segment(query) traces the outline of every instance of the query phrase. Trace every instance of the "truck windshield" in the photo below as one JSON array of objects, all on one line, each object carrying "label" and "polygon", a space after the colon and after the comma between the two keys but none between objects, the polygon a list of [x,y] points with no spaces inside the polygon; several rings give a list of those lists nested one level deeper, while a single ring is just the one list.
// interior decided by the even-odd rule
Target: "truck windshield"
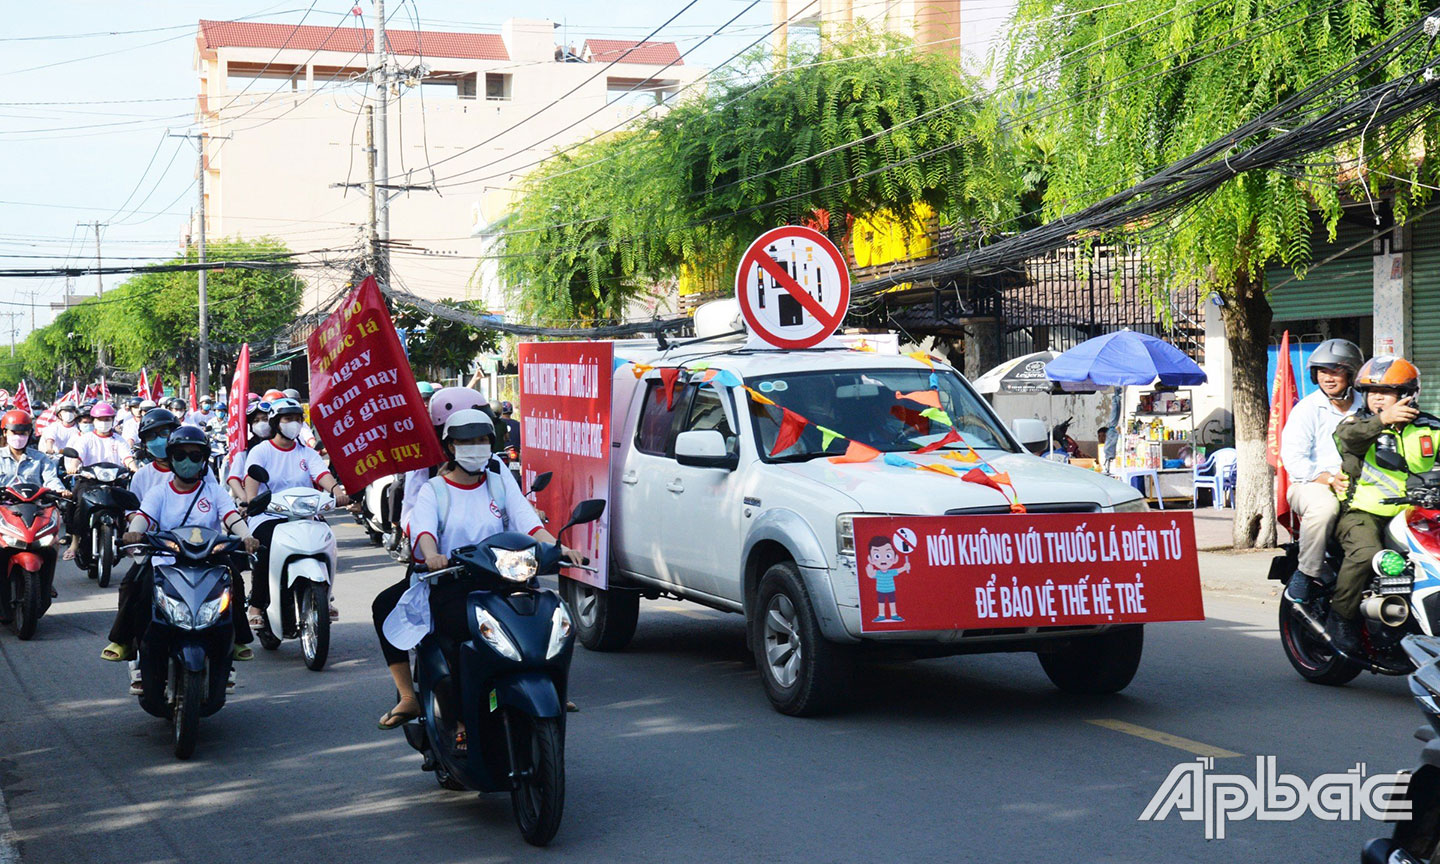
[{"label": "truck windshield", "polygon": [[[762,454],[778,461],[797,461],[844,453],[851,439],[883,452],[906,452],[944,439],[953,427],[961,440],[944,445],[952,449],[997,449],[1016,453],[1015,448],[983,401],[951,370],[874,369],[808,372],[747,379],[747,385],[775,403],[772,407],[753,399],[748,400]],[[771,457],[783,421],[783,408],[808,420],[797,442]],[[939,412],[925,402],[938,398]],[[842,435],[827,441],[826,429]]]}]

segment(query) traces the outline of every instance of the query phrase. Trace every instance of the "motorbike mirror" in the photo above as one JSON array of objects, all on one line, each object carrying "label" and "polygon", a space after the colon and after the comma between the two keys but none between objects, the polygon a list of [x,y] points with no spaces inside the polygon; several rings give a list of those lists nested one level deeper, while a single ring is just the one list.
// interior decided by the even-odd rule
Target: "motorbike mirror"
[{"label": "motorbike mirror", "polygon": [[62,455],[67,458],[74,459],[80,459],[78,452],[73,448],[67,447],[62,450]]},{"label": "motorbike mirror", "polygon": [[602,499],[588,499],[580,502],[576,505],[568,522],[562,531],[575,525],[592,522],[600,518],[606,508],[606,501]]},{"label": "motorbike mirror", "polygon": [[139,509],[140,505],[139,499],[134,493],[129,490],[116,487],[111,490],[114,499],[125,511],[135,511]]},{"label": "motorbike mirror", "polygon": [[270,478],[267,470],[261,466],[257,465],[252,465],[247,468],[246,473],[248,477],[255,479],[261,483],[268,483]]},{"label": "motorbike mirror", "polygon": [[553,472],[547,472],[537,475],[535,479],[531,484],[529,492],[536,493],[541,491],[547,487],[553,478]]},{"label": "motorbike mirror", "polygon": [[267,491],[260,494],[247,503],[246,508],[247,515],[255,515],[265,512],[271,501],[271,493]]}]

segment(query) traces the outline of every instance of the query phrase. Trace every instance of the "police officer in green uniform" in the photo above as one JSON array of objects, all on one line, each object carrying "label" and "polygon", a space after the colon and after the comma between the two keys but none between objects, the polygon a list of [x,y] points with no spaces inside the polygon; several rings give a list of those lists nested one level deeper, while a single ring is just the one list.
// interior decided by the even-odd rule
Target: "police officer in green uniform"
[{"label": "police officer in green uniform", "polygon": [[1335,529],[1345,554],[1338,576],[1326,628],[1336,648],[1355,657],[1362,655],[1357,617],[1362,593],[1372,573],[1372,557],[1384,548],[1383,539],[1388,522],[1406,506],[1384,501],[1405,496],[1409,477],[1430,471],[1435,465],[1436,448],[1440,445],[1440,419],[1419,411],[1414,404],[1419,394],[1419,371],[1411,362],[1399,357],[1384,355],[1371,358],[1357,374],[1354,386],[1365,395],[1365,404],[1358,412],[1342,420],[1334,434],[1349,484],[1341,498],[1342,511]]}]

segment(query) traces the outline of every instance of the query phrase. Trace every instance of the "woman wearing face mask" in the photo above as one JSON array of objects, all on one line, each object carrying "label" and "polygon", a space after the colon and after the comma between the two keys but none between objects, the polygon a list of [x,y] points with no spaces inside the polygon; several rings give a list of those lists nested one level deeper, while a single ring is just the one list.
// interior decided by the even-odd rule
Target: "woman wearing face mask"
[{"label": "woman wearing face mask", "polygon": [[[90,411],[93,421],[93,429],[83,434],[71,445],[78,458],[66,458],[67,472],[73,474],[81,468],[101,463],[122,465],[133,473],[137,467],[131,447],[114,429],[116,410],[108,403],[100,402]],[[63,556],[65,560],[73,560],[81,543],[89,543],[89,532],[86,528],[89,517],[88,509],[84,506],[82,492],[87,481],[79,480],[74,491],[79,502],[72,510],[73,518],[68,528],[72,539],[71,544]],[[85,410],[81,411],[81,428],[84,428]]]},{"label": "woman wearing face mask", "polygon": [[226,485],[234,499],[242,505],[248,502],[249,498],[246,492],[245,473],[247,462],[247,454],[251,452],[263,442],[273,437],[273,431],[268,419],[269,404],[260,400],[255,394],[251,394],[247,407],[246,420],[248,437],[245,449],[235,454],[228,459],[225,473]]},{"label": "woman wearing face mask", "polygon": [[[247,452],[246,467],[259,466],[269,474],[269,481],[264,487],[273,494],[296,487],[313,486],[335,496],[337,506],[346,506],[350,499],[317,452],[296,441],[303,428],[303,409],[297,401],[283,397],[269,404],[270,422],[275,436]],[[269,605],[268,550],[257,561],[253,571],[249,614],[251,627],[263,626],[263,610]],[[262,545],[268,547],[276,525],[280,523],[280,517],[260,514],[251,518],[251,529]],[[252,500],[261,490],[261,484],[254,478],[245,476],[245,500]],[[338,611],[332,600],[330,615],[332,620],[338,619]]]},{"label": "woman wearing face mask", "polygon": [[[192,525],[218,530],[222,528],[244,539],[247,551],[254,552],[259,548],[245,522],[217,482],[206,473],[210,453],[208,439],[199,427],[181,425],[168,435],[165,448],[173,474],[168,482],[151,487],[141,500],[140,510],[131,516],[129,531],[121,540],[127,544],[139,542],[141,532],[148,530],[169,530]],[[134,641],[140,637],[149,618],[149,603],[153,593],[152,571],[147,561],[132,578],[128,575],[120,586],[120,607],[110,633],[110,643],[102,651],[102,659],[117,662],[134,656]],[[235,623],[233,658],[241,661],[253,659],[253,651],[247,645],[254,638],[242,615],[231,615]],[[242,573],[231,568],[232,597],[244,596]]]},{"label": "woman wearing face mask", "polygon": [[[440,439],[445,422],[453,414],[461,410],[470,409],[487,410],[488,404],[485,396],[468,387],[449,387],[433,391],[429,398],[428,408],[436,441]],[[398,488],[400,499],[398,528],[409,537],[409,515],[421,487],[430,479],[437,475],[445,462],[430,467],[412,470],[405,475],[402,483],[393,484]],[[397,511],[392,504],[392,513]]]},{"label": "woman wearing face mask", "polygon": [[[520,489],[512,473],[492,453],[496,427],[488,415],[477,409],[462,409],[450,415],[442,428],[442,444],[448,459],[438,476],[421,486],[410,513],[410,528],[416,562],[431,570],[447,568],[450,553],[457,548],[478,543],[503,530],[524,532],[547,544],[555,542]],[[381,592],[372,605],[374,621],[386,662],[400,697],[399,702],[379,720],[379,729],[392,730],[419,716],[421,709],[416,697],[407,652],[395,646],[385,635],[384,622],[409,586],[412,569],[405,578]],[[429,598],[433,630],[459,642],[469,638],[466,598],[474,586],[462,578],[433,588]],[[576,550],[564,549],[564,555],[574,563],[581,563],[584,557]],[[465,750],[464,728],[460,725],[455,744],[457,751]]]},{"label": "woman wearing face mask", "polygon": [[36,485],[67,494],[55,461],[43,454],[33,446],[33,420],[28,412],[18,409],[7,411],[0,420],[0,428],[4,431],[5,448],[0,451],[0,487],[22,484]]},{"label": "woman wearing face mask", "polygon": [[94,432],[94,423],[92,413],[95,406],[94,402],[88,402],[81,405],[79,409],[78,427],[80,436]]},{"label": "woman wearing face mask", "polygon": [[72,402],[64,401],[56,409],[57,422],[49,425],[44,431],[41,438],[41,448],[44,453],[58,457],[64,448],[70,446],[80,433],[78,426],[78,410]]}]

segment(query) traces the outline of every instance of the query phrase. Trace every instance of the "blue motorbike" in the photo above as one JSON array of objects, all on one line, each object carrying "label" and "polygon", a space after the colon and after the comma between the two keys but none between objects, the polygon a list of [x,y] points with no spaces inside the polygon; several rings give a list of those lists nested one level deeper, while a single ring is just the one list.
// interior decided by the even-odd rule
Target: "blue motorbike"
[{"label": "blue motorbike", "polygon": [[[526,842],[539,846],[547,845],[559,828],[564,802],[564,745],[568,676],[574,645],[571,615],[556,591],[540,587],[539,575],[557,575],[563,563],[558,541],[570,527],[600,518],[606,503],[599,499],[580,502],[553,546],[516,532],[500,533],[477,545],[454,550],[448,568],[415,574],[436,588],[457,580],[469,590],[464,599],[470,638],[458,645],[432,632],[415,647],[415,681],[423,716],[404,728],[408,742],[425,756],[423,769],[433,771],[440,785],[446,789],[510,793],[514,817]],[[455,752],[457,721],[463,721],[468,745],[463,752]]]}]

